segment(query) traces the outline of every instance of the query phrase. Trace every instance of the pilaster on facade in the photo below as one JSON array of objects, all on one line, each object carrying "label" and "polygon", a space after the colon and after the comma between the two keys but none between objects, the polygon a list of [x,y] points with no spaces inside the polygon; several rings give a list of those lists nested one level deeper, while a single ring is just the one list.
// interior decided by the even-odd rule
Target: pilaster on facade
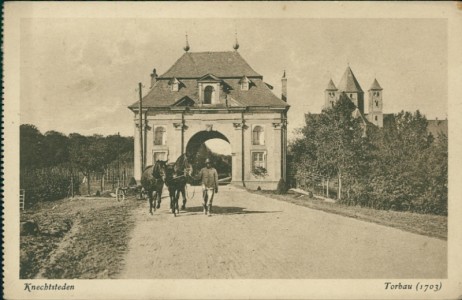
[{"label": "pilaster on facade", "polygon": [[[152,127],[147,123],[149,122],[145,122],[142,127],[143,128],[143,132],[146,133],[147,131],[151,131],[152,129]],[[135,123],[136,130],[140,131],[139,130],[140,126],[139,123]]]},{"label": "pilaster on facade", "polygon": [[184,123],[186,122],[174,122],[173,125],[175,129],[175,130],[179,131],[183,130],[187,130],[188,128],[188,126]]},{"label": "pilaster on facade", "polygon": [[272,125],[275,130],[280,130],[284,129],[286,125],[285,126],[284,122],[273,122]]},{"label": "pilaster on facade", "polygon": [[151,127],[148,121],[149,120],[146,120],[144,124],[144,128],[145,132],[153,130],[152,129],[152,125]]},{"label": "pilaster on facade", "polygon": [[234,129],[238,130],[242,130],[242,129],[244,130],[248,128],[248,127],[245,122],[234,122],[233,125]]}]

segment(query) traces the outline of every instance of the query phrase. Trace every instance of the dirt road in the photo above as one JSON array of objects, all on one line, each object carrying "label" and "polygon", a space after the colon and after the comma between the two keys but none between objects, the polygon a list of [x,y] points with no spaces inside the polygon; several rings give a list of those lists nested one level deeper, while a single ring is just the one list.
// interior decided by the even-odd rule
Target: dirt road
[{"label": "dirt road", "polygon": [[152,216],[148,214],[148,204],[138,208],[136,224],[130,241],[124,269],[118,278],[211,279],[240,278],[244,279],[297,278],[329,278],[333,279],[348,278],[443,278],[447,276],[447,242],[406,232],[400,230],[314,210],[250,193],[232,186],[222,186],[214,202],[214,216],[208,217],[202,213],[200,192],[197,186],[194,198],[188,204],[187,211],[174,218],[168,211],[168,199],[164,198],[161,208]]}]

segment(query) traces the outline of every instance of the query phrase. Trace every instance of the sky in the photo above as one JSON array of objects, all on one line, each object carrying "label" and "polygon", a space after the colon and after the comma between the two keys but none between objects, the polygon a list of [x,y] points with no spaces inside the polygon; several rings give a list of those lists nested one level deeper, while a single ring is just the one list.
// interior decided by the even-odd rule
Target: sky
[{"label": "sky", "polygon": [[442,19],[198,19],[141,19],[31,18],[21,20],[20,59],[20,119],[22,124],[35,124],[42,133],[52,129],[67,134],[74,132],[85,134],[109,134],[134,135],[133,113],[126,107],[137,101],[138,93],[136,89],[139,81],[145,86],[142,93],[147,94],[150,83],[150,74],[155,67],[158,74],[163,74],[184,53],[185,33],[189,35],[190,52],[211,51],[232,51],[236,31],[240,45],[239,52],[255,71],[263,75],[264,81],[274,86],[273,92],[280,97],[281,91],[281,77],[285,69],[288,78],[289,128],[289,139],[293,138],[295,129],[303,126],[305,112],[319,113],[324,102],[324,92],[330,77],[337,86],[348,64],[365,92],[376,77],[383,89],[384,113],[419,110],[430,119],[447,117],[448,102],[447,23]]}]

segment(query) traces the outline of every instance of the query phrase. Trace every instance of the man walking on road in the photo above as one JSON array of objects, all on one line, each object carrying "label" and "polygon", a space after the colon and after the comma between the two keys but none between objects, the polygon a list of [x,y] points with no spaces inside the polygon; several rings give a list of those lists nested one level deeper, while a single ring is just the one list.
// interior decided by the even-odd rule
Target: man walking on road
[{"label": "man walking on road", "polygon": [[205,162],[207,167],[202,168],[198,176],[201,180],[203,192],[203,204],[204,214],[211,216],[212,210],[212,204],[215,193],[218,193],[218,175],[216,169],[211,166],[211,161],[207,158]]}]

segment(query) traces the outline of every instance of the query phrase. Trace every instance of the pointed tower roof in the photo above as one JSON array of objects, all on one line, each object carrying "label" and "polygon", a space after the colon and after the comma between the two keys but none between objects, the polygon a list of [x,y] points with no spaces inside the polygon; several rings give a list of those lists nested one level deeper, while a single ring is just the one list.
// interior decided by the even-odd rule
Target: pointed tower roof
[{"label": "pointed tower roof", "polygon": [[374,79],[374,81],[371,86],[369,90],[383,90],[376,79]]},{"label": "pointed tower roof", "polygon": [[338,89],[339,90],[343,92],[363,92],[363,91],[360,86],[350,67],[348,66],[339,84]]},{"label": "pointed tower roof", "polygon": [[326,89],[326,91],[336,91],[338,90],[332,80],[331,78]]}]

